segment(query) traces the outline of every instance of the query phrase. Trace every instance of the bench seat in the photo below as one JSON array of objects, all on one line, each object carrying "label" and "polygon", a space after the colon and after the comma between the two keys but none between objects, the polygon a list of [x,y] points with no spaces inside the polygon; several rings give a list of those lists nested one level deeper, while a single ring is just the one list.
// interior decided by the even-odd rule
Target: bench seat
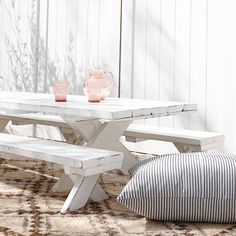
[{"label": "bench seat", "polygon": [[174,129],[176,128],[159,127],[137,124],[131,124],[128,129],[124,133],[126,141],[133,142],[137,142],[145,140],[156,140],[163,141],[172,142],[180,152],[209,151],[207,150],[218,148],[224,143],[224,135],[220,133],[200,131],[190,130]]},{"label": "bench seat", "polygon": [[[209,150],[218,148],[222,146],[224,142],[224,135],[220,133],[202,131],[190,130],[177,129],[173,128],[151,126],[138,124],[131,124],[128,128],[124,133],[126,140],[130,142],[136,142],[146,140],[156,140],[163,141],[172,142],[180,152],[208,151]],[[83,140],[78,140],[77,135],[73,131],[71,127],[60,117],[55,115],[47,115],[39,113],[35,113],[15,114],[10,115],[2,112],[0,115],[0,120],[11,120],[13,125],[39,124],[43,125],[54,126],[59,128],[66,141],[74,144],[83,143]]]},{"label": "bench seat", "polygon": [[0,120],[11,120],[13,125],[21,125],[34,124],[51,126],[60,127],[67,127],[69,126],[65,124],[67,123],[59,116],[55,115],[51,115],[39,113],[32,113],[8,114],[4,112],[0,112]]},{"label": "bench seat", "polygon": [[2,131],[7,132],[5,128],[9,121],[11,121],[13,126],[14,125],[20,126],[23,125],[39,125],[50,126],[58,128],[60,132],[66,141],[67,143],[74,144],[78,144],[82,145],[84,142],[83,138],[78,136],[72,129],[64,120],[62,117],[55,115],[51,115],[40,113],[25,113],[13,114],[9,114],[1,110],[0,114],[0,118],[1,122],[0,127],[0,131]]},{"label": "bench seat", "polygon": [[100,174],[115,169],[121,169],[122,166],[123,154],[118,152],[111,151],[91,148],[78,146],[55,141],[38,139],[19,136],[8,134],[0,133],[0,152],[25,157],[46,161],[62,165],[64,167],[65,173],[53,188],[53,191],[60,191],[71,190],[61,210],[61,213],[65,213],[70,210],[75,210],[83,207],[86,203],[89,197],[96,201],[101,200],[108,197],[98,184],[97,181]]}]

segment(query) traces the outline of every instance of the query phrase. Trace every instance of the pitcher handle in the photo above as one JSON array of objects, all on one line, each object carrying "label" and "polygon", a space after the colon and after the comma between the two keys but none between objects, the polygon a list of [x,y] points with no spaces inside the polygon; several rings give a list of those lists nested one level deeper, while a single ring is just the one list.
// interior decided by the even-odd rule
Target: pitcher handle
[{"label": "pitcher handle", "polygon": [[113,73],[110,71],[105,71],[104,73],[110,76],[111,77],[111,81],[112,81],[109,89],[111,92],[111,90],[115,83],[115,79]]}]

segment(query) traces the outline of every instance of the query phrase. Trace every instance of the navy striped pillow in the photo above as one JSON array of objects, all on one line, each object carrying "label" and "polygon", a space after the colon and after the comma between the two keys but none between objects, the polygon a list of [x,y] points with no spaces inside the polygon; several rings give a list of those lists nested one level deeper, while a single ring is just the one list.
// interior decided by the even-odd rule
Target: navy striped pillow
[{"label": "navy striped pillow", "polygon": [[127,184],[117,199],[121,203],[137,213],[142,215],[148,218],[165,221],[209,222],[228,223],[236,222],[236,155],[217,153],[204,152],[198,153],[170,154],[161,156],[152,160],[137,168],[132,179]]}]

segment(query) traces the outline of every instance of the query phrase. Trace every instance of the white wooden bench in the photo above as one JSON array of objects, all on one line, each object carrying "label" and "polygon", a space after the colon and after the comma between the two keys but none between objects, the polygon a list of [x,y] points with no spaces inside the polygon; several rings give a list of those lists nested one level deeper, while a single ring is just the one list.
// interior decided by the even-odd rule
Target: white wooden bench
[{"label": "white wooden bench", "polygon": [[[156,140],[163,141],[172,142],[180,152],[208,151],[209,150],[221,147],[224,142],[224,135],[220,133],[200,131],[179,129],[162,127],[157,127],[145,125],[137,124],[131,124],[128,128],[124,133],[125,138],[126,136],[126,141],[133,142],[137,142],[145,140]],[[0,120],[11,120],[13,125],[17,125],[38,124],[45,125],[54,126],[59,128],[67,143],[78,144],[84,142],[74,134],[72,128],[66,124],[66,123],[61,117],[53,115],[46,115],[39,113],[32,113],[8,115],[4,113],[0,113]]]},{"label": "white wooden bench", "polygon": [[68,211],[76,210],[84,206],[89,198],[95,201],[100,201],[108,197],[97,182],[100,174],[115,169],[121,169],[122,166],[123,154],[116,152],[77,146],[60,142],[24,137],[8,134],[0,133],[0,153],[5,153],[51,162],[64,166],[65,173],[53,187],[53,191],[60,191],[71,190],[61,210],[61,213],[65,213]]},{"label": "white wooden bench", "polygon": [[160,127],[155,127],[146,125],[136,124],[131,124],[128,129],[124,133],[125,138],[126,136],[126,141],[133,142],[137,142],[145,140],[156,140],[163,141],[172,142],[180,152],[187,152],[206,151],[217,148],[221,147],[224,142],[224,135],[219,133],[201,131],[189,130],[185,130],[172,128]]},{"label": "white wooden bench", "polygon": [[63,136],[67,143],[74,144],[83,144],[83,139],[76,134],[72,129],[60,116],[44,114],[40,113],[26,113],[12,114],[8,114],[5,112],[0,112],[0,121],[1,119],[2,123],[0,126],[0,131],[3,131],[3,127],[4,129],[6,125],[10,120],[12,123],[12,125],[40,125],[51,126],[59,128],[60,132]]}]

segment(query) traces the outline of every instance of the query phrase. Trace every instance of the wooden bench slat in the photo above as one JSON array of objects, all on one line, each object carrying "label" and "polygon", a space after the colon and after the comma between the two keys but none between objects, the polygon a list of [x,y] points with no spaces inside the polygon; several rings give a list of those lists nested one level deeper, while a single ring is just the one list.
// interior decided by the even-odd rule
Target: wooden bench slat
[{"label": "wooden bench slat", "polygon": [[8,134],[0,133],[0,151],[27,157],[34,158],[51,162],[64,165],[64,166],[75,167],[83,169],[90,168],[106,164],[117,162],[123,158],[121,153],[112,151],[98,149],[78,146],[49,140],[41,140],[33,138],[24,137]]},{"label": "wooden bench slat", "polygon": [[69,126],[65,124],[67,123],[59,116],[55,115],[51,115],[39,113],[32,113],[14,114],[8,114],[4,112],[1,112],[0,115],[0,120],[10,120],[12,121],[14,125],[35,124],[51,126],[62,127],[67,127]]},{"label": "wooden bench slat", "polygon": [[[224,139],[224,135],[219,133],[207,132],[204,131],[186,130],[172,128],[160,127],[156,127],[145,125],[135,124],[131,124],[128,129],[124,133],[127,141],[135,142],[138,140],[157,140],[183,144],[197,146],[201,146],[201,150],[205,150],[214,148],[218,146],[223,143]],[[61,117],[54,115],[47,115],[40,113],[35,113],[17,114],[11,115],[0,113],[0,119],[12,120],[14,124],[34,124],[49,125],[58,127],[71,129]],[[174,107],[174,104],[170,104]]]},{"label": "wooden bench slat", "polygon": [[201,145],[199,146],[209,145],[210,147],[210,144],[215,143],[218,145],[224,141],[224,135],[220,133],[208,132],[203,131],[187,130],[183,130],[172,128],[160,127],[156,127],[145,125],[135,124],[131,124],[128,129],[124,132],[124,136],[126,137],[127,141],[136,141],[136,139],[147,140],[153,140],[166,141],[175,143],[179,143],[191,145]]},{"label": "wooden bench slat", "polygon": [[[145,125],[135,124],[131,124],[128,129],[124,133],[126,140],[131,142],[135,142],[143,140],[155,140],[172,142],[178,145],[188,145],[193,150],[199,150],[203,151],[213,149],[219,147],[224,141],[224,135],[219,133],[201,131],[189,130],[185,130],[172,128],[162,127],[156,127]],[[71,128],[66,123],[60,116],[52,115],[47,115],[40,113],[35,113],[17,114],[11,115],[0,113],[0,119],[7,120],[12,120],[14,124],[20,125],[29,124],[37,124],[53,126],[64,128],[63,133],[67,130],[71,132]],[[173,106],[173,110],[175,107],[174,102],[170,108],[170,110]]]}]

